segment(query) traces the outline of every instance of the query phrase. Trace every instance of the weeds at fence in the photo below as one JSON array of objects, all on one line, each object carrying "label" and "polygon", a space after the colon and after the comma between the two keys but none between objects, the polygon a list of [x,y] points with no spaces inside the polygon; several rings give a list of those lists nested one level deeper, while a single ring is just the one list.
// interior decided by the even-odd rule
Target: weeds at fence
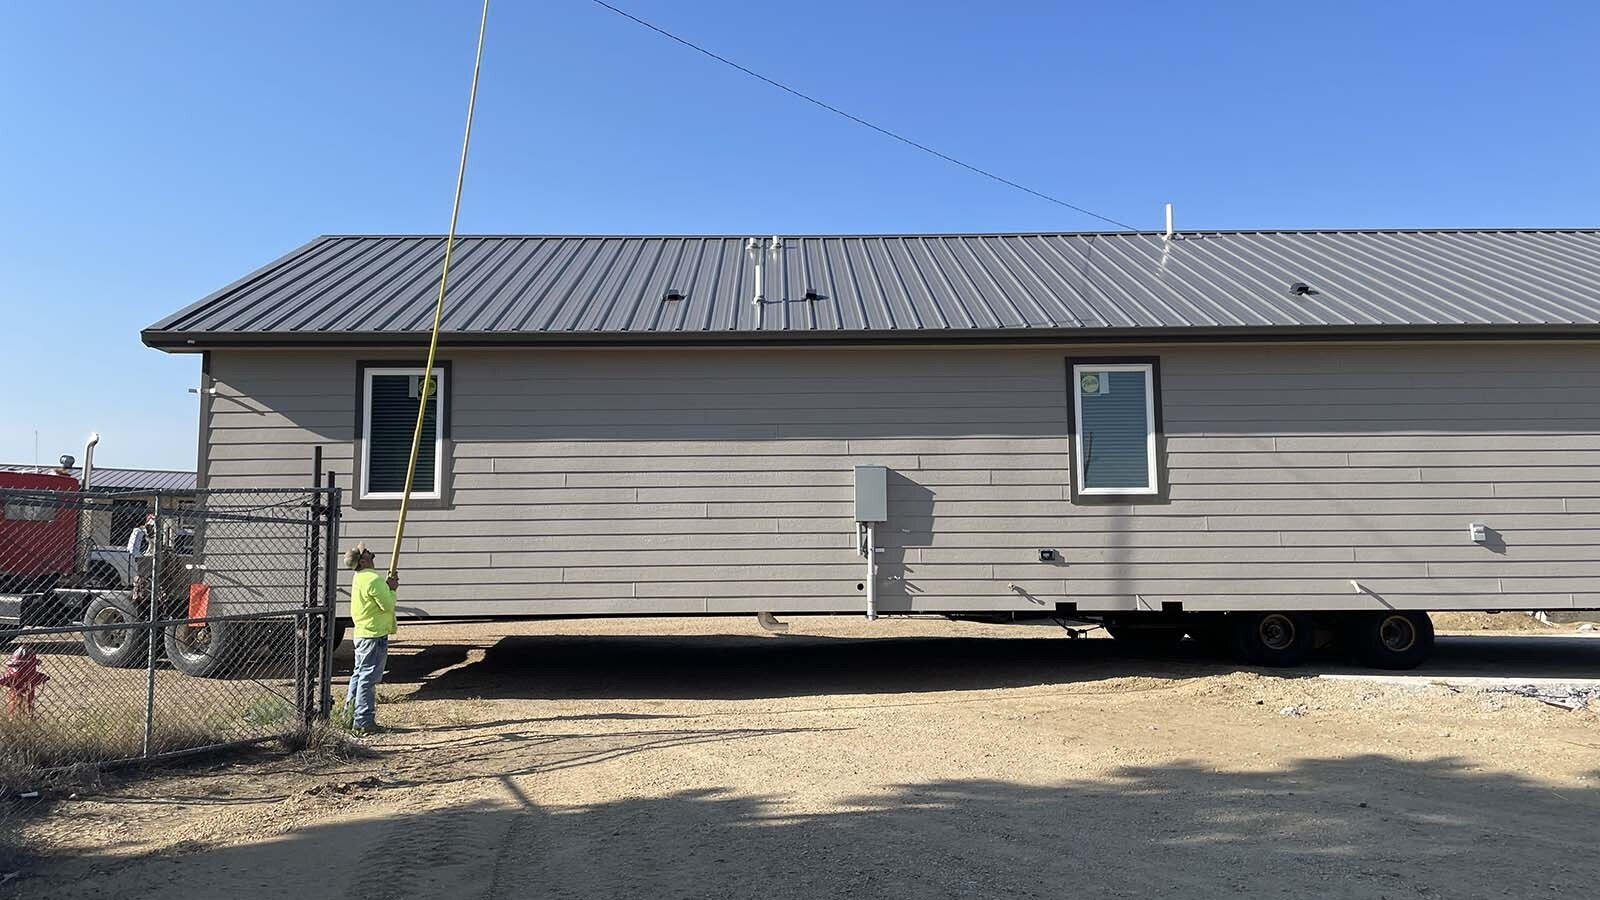
[{"label": "weeds at fence", "polygon": [[[117,760],[138,758],[142,755],[144,739],[144,711],[128,709],[105,716],[93,724],[46,719],[0,718],[0,785],[38,771],[71,767],[89,760]],[[197,747],[221,743],[230,733],[201,721],[190,723],[168,723],[163,726],[164,740],[172,744]]]}]

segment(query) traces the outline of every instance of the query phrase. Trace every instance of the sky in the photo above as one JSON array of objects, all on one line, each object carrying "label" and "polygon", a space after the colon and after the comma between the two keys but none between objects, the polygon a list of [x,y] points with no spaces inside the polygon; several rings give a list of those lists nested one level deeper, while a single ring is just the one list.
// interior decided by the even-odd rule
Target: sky
[{"label": "sky", "polygon": [[[1179,229],[1600,225],[1600,123],[1593,92],[1600,79],[1600,4],[1589,2],[1054,2],[804,2],[613,0],[615,5],[856,115],[1034,189],[1140,228],[1160,228],[1163,203],[1174,202]],[[476,1],[38,3],[0,2],[0,294],[8,388],[0,397],[0,462],[34,462],[52,462],[99,430],[98,466],[194,467],[199,359],[142,347],[138,330],[324,232],[443,232],[447,227],[479,15]],[[616,16],[589,0],[499,0],[492,6],[460,226],[462,233],[765,233],[1101,230],[1105,223],[980,177],[809,105]]]}]

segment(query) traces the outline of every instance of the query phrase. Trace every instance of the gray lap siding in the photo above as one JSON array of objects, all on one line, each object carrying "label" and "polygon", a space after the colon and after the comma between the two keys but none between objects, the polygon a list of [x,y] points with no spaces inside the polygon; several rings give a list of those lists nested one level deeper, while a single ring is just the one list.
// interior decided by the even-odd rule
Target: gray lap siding
[{"label": "gray lap siding", "polygon": [[[412,511],[404,544],[402,606],[428,615],[631,614],[771,611],[860,612],[864,563],[854,550],[851,467],[870,462],[891,467],[890,518],[881,531],[879,609],[886,612],[1055,609],[1128,610],[1181,601],[1185,608],[1576,608],[1600,606],[1600,354],[1594,344],[1232,345],[1115,348],[568,350],[443,350],[452,367],[446,508]],[[416,353],[213,349],[213,398],[202,426],[203,472],[208,486],[305,485],[315,445],[348,491],[355,468],[356,360],[415,359]],[[1088,505],[1071,501],[1066,359],[1098,355],[1160,358],[1165,497]],[[346,505],[342,543],[362,540],[387,555],[395,512]],[[1468,523],[1485,522],[1495,534],[1488,547],[1467,540]],[[1041,564],[1038,549],[1058,549],[1061,561]]]}]

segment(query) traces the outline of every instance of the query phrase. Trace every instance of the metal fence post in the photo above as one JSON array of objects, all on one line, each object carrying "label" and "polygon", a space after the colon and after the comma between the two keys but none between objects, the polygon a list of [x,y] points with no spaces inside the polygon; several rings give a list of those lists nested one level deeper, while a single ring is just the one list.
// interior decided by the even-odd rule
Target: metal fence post
[{"label": "metal fence post", "polygon": [[318,649],[322,644],[320,628],[325,626],[315,612],[320,603],[321,595],[318,573],[321,554],[320,536],[323,500],[318,483],[321,477],[322,446],[313,447],[310,498],[305,526],[304,594],[301,604],[303,611],[295,620],[295,653],[296,703],[302,725],[309,726],[314,719],[316,704],[320,694],[315,680],[321,671]]},{"label": "metal fence post", "polygon": [[[155,671],[157,659],[156,628],[162,581],[162,544],[164,533],[164,521],[160,495],[156,494],[153,501],[155,518],[152,545],[151,577],[145,587],[145,599],[148,604],[147,617],[147,676],[143,747],[143,756],[147,758],[153,754],[154,710],[155,702]],[[130,560],[133,570],[137,571],[137,560]]]},{"label": "metal fence post", "polygon": [[323,583],[324,599],[324,617],[322,665],[320,681],[320,716],[327,719],[332,713],[332,686],[334,644],[337,616],[337,557],[338,551],[337,542],[342,511],[341,490],[335,486],[335,474],[330,470],[327,474],[327,493],[325,503],[325,522],[326,536]]}]

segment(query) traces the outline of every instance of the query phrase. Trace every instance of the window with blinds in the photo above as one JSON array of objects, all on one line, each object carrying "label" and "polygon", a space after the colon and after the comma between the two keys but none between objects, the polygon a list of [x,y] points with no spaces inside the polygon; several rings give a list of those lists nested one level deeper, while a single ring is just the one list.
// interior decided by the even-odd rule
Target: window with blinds
[{"label": "window with blinds", "polygon": [[419,368],[369,368],[364,371],[364,456],[362,470],[362,496],[366,498],[397,498],[402,496],[420,397],[426,386],[428,396],[412,492],[413,497],[426,499],[440,497],[442,436],[440,428],[445,371],[435,368],[431,384],[423,385],[423,370]]},{"label": "window with blinds", "polygon": [[1082,363],[1073,365],[1075,489],[1077,494],[1157,494],[1155,398],[1154,365],[1145,363]]}]

